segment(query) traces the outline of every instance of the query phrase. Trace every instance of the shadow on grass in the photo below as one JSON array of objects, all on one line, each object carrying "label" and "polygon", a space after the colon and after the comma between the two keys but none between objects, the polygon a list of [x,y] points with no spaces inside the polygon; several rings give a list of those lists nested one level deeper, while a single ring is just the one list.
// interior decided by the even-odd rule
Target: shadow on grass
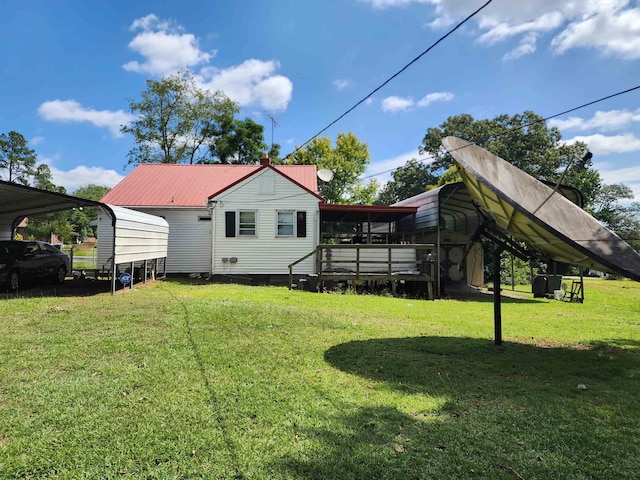
[{"label": "shadow on grass", "polygon": [[[0,299],[27,298],[52,297],[68,297],[91,296],[111,291],[111,280],[95,280],[91,279],[79,280],[71,280],[69,279],[59,284],[48,284],[42,285],[28,284],[16,292],[11,293],[4,291],[0,291]],[[123,285],[118,284],[116,289],[121,290]]]},{"label": "shadow on grass", "polygon": [[316,447],[284,462],[289,472],[301,478],[634,478],[634,459],[640,455],[639,430],[640,410],[636,400],[640,392],[640,358],[637,341],[619,339],[571,348],[535,346],[508,342],[498,348],[485,339],[442,337],[414,337],[353,341],[331,347],[325,353],[326,362],[340,371],[364,378],[369,382],[370,396],[376,398],[376,391],[387,392],[371,402],[344,401],[335,420],[326,427],[311,428],[304,432]]},{"label": "shadow on grass", "polygon": [[543,387],[548,394],[566,395],[567,390],[574,390],[577,384],[592,381],[610,383],[627,374],[630,369],[639,369],[639,354],[632,349],[640,346],[638,341],[627,339],[615,339],[607,341],[595,341],[588,345],[580,345],[574,348],[540,346],[508,342],[497,348],[490,340],[472,338],[423,336],[419,337],[375,339],[349,342],[332,347],[325,352],[325,360],[334,367],[345,372],[385,383],[386,387],[409,392],[419,391],[433,395],[443,395],[453,398],[465,398],[472,392],[498,398],[503,394],[508,398],[517,394],[528,396],[535,390]]}]

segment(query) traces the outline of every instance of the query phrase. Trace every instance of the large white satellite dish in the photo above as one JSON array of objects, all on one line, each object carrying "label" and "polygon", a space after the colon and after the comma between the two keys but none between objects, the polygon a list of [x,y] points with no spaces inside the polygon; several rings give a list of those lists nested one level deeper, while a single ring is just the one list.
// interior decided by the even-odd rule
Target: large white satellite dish
[{"label": "large white satellite dish", "polygon": [[319,179],[325,182],[330,182],[333,178],[335,173],[333,170],[329,169],[322,169],[317,171],[317,175]]},{"label": "large white satellite dish", "polygon": [[498,228],[523,241],[543,255],[553,260],[617,274],[640,281],[640,255],[617,235],[605,227],[590,215],[556,191],[506,161],[482,148],[459,138],[450,136],[443,139],[442,144],[453,158],[469,192],[481,210],[493,219]]}]

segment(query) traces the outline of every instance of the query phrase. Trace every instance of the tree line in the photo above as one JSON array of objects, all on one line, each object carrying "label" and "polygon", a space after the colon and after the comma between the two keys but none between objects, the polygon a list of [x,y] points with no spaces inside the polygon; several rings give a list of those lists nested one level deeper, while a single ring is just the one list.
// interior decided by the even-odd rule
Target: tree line
[{"label": "tree line", "polygon": [[[635,202],[630,188],[622,184],[606,185],[586,154],[588,146],[583,143],[565,144],[558,129],[547,125],[543,118],[530,111],[513,115],[499,115],[492,119],[476,119],[467,114],[450,116],[440,126],[427,128],[418,152],[427,159],[411,159],[393,172],[392,179],[381,188],[377,179],[361,179],[370,161],[368,145],[351,132],[339,133],[334,142],[328,137],[317,137],[282,159],[279,145],[265,143],[264,127],[250,118],[237,118],[241,108],[221,91],[212,92],[198,87],[194,77],[185,70],[158,80],[148,79],[139,99],[129,99],[128,104],[136,119],[120,129],[133,138],[133,147],[127,155],[127,164],[135,166],[144,163],[203,164],[256,164],[265,151],[275,164],[315,165],[320,169],[331,169],[335,174],[330,182],[319,181],[319,192],[328,203],[389,205],[412,196],[460,179],[450,156],[441,146],[441,139],[452,134],[486,149],[541,180],[554,183],[559,180],[581,191],[585,200],[584,209],[635,247],[640,248],[640,204]],[[37,156],[21,134],[13,131],[0,136],[0,173],[5,180],[63,193],[65,188],[53,185],[49,166],[37,163]],[[48,214],[44,220],[30,219],[29,235],[39,238],[53,230],[66,241],[91,234],[89,223],[97,214],[91,208],[87,211]],[[77,196],[98,201],[108,190],[107,186],[89,185],[72,193]]]}]

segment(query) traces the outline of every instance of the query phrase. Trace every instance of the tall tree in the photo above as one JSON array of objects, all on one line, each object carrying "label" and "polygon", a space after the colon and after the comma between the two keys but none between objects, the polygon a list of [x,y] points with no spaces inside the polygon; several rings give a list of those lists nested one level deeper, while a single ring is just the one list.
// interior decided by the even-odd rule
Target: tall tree
[{"label": "tall tree", "polygon": [[[74,236],[73,229],[73,225],[69,223],[69,213],[66,211],[55,212],[30,216],[26,230],[29,238],[33,238],[45,241],[51,241],[52,234],[55,234],[58,238],[64,242],[70,242]],[[53,183],[51,169],[45,164],[39,164],[35,172],[33,178],[33,186],[41,189],[59,193],[66,194],[66,189],[61,186],[57,186]]]},{"label": "tall tree", "polygon": [[152,163],[197,163],[211,160],[210,148],[216,141],[215,132],[222,130],[224,125],[233,125],[234,116],[239,110],[237,105],[220,91],[213,93],[198,87],[193,76],[185,70],[177,74],[165,77],[160,80],[147,80],[147,89],[141,93],[142,99],[138,101],[129,99],[130,110],[138,116],[131,124],[122,126],[120,131],[134,135],[135,146],[128,154],[129,164]]},{"label": "tall tree", "polygon": [[261,157],[262,153],[266,152],[269,148],[264,141],[264,127],[249,118],[245,118],[245,120],[239,120],[235,119],[231,122],[225,122],[213,126],[212,137],[216,139],[210,146],[211,159],[207,159],[207,163],[238,164],[248,164],[257,163]]},{"label": "tall tree", "polygon": [[592,207],[592,215],[610,229],[615,232],[637,250],[640,250],[640,202],[623,203],[624,200],[630,200],[634,199],[634,195],[630,187],[620,184],[614,184],[612,185],[603,185],[596,194]]},{"label": "tall tree", "polygon": [[327,182],[321,181],[319,185],[319,194],[329,203],[358,204],[369,203],[378,187],[377,181],[371,180],[365,183],[359,178],[363,175],[370,160],[367,144],[359,140],[352,132],[347,133],[338,133],[334,148],[329,137],[317,137],[303,148],[298,150],[289,157],[289,163],[304,165],[316,165],[318,169],[328,169],[334,172],[333,180]]},{"label": "tall tree", "polygon": [[389,205],[421,193],[426,191],[438,181],[438,177],[434,175],[428,165],[415,159],[411,159],[403,166],[396,169],[392,174],[393,180],[388,182],[381,191],[375,202],[380,205]]},{"label": "tall tree", "polygon": [[[95,207],[84,207],[81,209],[75,209],[69,213],[69,221],[73,226],[75,236],[81,240],[96,235],[95,228],[91,226],[91,222],[98,219],[98,209]],[[110,189],[109,187],[90,184],[74,191],[73,195],[77,197],[97,201],[99,201]]]},{"label": "tall tree", "polygon": [[419,152],[429,154],[434,160],[428,167],[434,175],[441,176],[453,163],[453,158],[442,148],[441,139],[451,135],[462,138],[488,150],[540,180],[555,182],[562,179],[563,183],[579,188],[585,196],[587,205],[593,201],[593,196],[601,184],[600,176],[592,167],[590,160],[581,161],[587,151],[587,145],[581,142],[570,145],[562,144],[560,131],[554,127],[548,127],[543,118],[530,111],[511,116],[504,114],[491,119],[476,120],[471,115],[465,114],[450,117],[437,128],[428,128]]},{"label": "tall tree", "polygon": [[37,155],[34,150],[30,149],[24,136],[15,131],[10,131],[9,134],[0,134],[0,169],[3,173],[2,178],[6,181],[28,185],[35,172]]}]

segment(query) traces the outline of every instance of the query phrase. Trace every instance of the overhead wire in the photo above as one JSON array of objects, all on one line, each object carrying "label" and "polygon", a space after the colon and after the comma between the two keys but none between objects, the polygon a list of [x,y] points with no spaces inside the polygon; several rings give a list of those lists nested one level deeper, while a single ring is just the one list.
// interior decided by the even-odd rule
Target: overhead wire
[{"label": "overhead wire", "polygon": [[[640,85],[639,85],[611,94],[566,110],[519,126],[522,129],[530,127],[567,114],[610,99],[618,96],[632,92],[640,89]],[[402,167],[395,167],[397,168],[390,169],[363,177],[360,178],[364,179],[369,178],[395,171]],[[514,128],[509,131],[495,136],[498,137],[507,136],[513,134]],[[447,151],[448,153],[466,148],[473,144],[455,148]],[[418,159],[419,162],[427,158]],[[408,161],[412,159],[407,159]]]},{"label": "overhead wire", "polygon": [[468,21],[489,5],[494,0],[489,0],[469,15],[431,45],[425,50],[382,83],[363,98],[314,135],[309,139],[283,158],[285,160],[297,152],[354,110],[406,70],[448,37],[464,25]]}]

